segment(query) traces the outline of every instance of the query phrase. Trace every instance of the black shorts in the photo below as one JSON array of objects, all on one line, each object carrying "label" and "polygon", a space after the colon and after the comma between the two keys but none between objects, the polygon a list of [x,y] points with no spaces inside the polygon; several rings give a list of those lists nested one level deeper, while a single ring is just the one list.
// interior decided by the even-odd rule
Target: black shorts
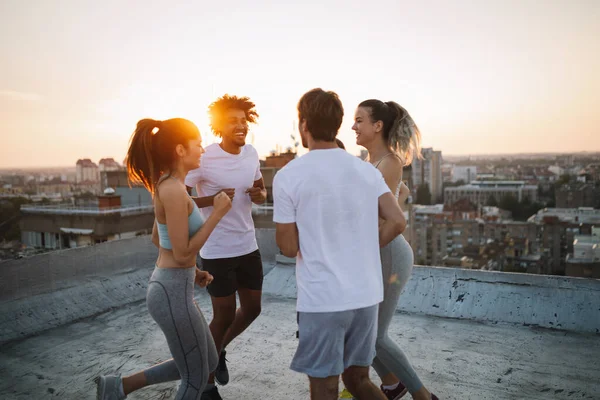
[{"label": "black shorts", "polygon": [[228,258],[210,259],[201,258],[202,266],[202,270],[209,272],[214,278],[212,282],[207,288],[210,295],[214,297],[224,297],[232,295],[240,288],[244,288],[252,290],[262,290],[263,276],[263,270],[261,256],[258,249],[253,252],[242,256]]}]

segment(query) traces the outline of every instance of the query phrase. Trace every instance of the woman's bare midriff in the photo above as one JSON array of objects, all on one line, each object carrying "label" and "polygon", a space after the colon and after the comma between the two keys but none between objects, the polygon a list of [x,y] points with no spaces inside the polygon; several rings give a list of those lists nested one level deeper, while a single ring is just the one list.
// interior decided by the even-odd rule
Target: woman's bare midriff
[{"label": "woman's bare midriff", "polygon": [[175,261],[172,250],[161,248],[159,248],[159,254],[155,265],[159,268],[188,268],[196,266],[196,256],[192,256],[184,263],[179,263]]}]

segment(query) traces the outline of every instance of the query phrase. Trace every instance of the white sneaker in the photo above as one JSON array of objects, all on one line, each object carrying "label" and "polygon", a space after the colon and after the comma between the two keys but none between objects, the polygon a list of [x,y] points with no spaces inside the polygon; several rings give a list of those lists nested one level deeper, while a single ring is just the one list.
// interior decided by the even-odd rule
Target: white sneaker
[{"label": "white sneaker", "polygon": [[122,400],[126,398],[126,396],[121,395],[122,391],[121,390],[122,382],[120,374],[119,376],[99,376],[94,380],[97,385],[97,400]]}]

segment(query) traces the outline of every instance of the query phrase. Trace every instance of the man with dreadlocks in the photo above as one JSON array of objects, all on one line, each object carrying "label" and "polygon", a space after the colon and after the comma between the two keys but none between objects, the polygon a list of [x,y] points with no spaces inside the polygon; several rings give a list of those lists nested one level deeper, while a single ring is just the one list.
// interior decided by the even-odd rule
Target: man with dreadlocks
[{"label": "man with dreadlocks", "polygon": [[[214,380],[224,387],[230,380],[225,358],[227,345],[247,328],[260,315],[263,277],[263,267],[255,235],[255,229],[251,213],[252,203],[261,204],[265,202],[267,194],[261,172],[258,153],[252,145],[246,143],[249,123],[255,123],[258,116],[253,102],[247,97],[230,96],[226,94],[209,105],[211,128],[215,135],[221,138],[221,142],[207,146],[199,168],[188,173],[185,183],[190,189],[195,186],[199,197],[194,198],[205,219],[213,212],[213,198],[220,192],[226,193],[232,200],[232,208],[212,233],[200,252],[202,268],[213,276],[214,280],[207,288],[212,300],[213,314],[210,329],[220,356],[217,368],[209,378],[209,382],[202,396],[202,400],[221,400]],[[236,292],[239,297],[240,307],[236,311]]]}]

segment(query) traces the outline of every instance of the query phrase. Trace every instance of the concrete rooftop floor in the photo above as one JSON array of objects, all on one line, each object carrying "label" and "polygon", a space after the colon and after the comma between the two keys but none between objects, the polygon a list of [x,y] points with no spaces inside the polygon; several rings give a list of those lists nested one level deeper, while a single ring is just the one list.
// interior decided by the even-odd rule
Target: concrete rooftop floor
[{"label": "concrete rooftop floor", "polygon": [[[423,382],[442,399],[600,399],[600,336],[561,332],[510,325],[491,325],[467,321],[409,314],[396,314],[390,333],[411,359]],[[119,372],[126,375],[170,358],[163,335],[149,315],[144,301],[45,332],[37,336],[0,346],[0,399],[95,399],[95,386],[92,381],[98,374]],[[228,353],[231,382],[219,391],[224,399],[308,399],[308,386],[306,377],[288,369],[296,344],[295,300],[264,296],[263,314],[247,331],[230,345]],[[127,399],[172,399],[178,383],[174,382],[144,389],[130,395]],[[208,321],[212,316],[209,297],[204,290],[195,296]],[[373,380],[380,383],[373,371]]]}]

